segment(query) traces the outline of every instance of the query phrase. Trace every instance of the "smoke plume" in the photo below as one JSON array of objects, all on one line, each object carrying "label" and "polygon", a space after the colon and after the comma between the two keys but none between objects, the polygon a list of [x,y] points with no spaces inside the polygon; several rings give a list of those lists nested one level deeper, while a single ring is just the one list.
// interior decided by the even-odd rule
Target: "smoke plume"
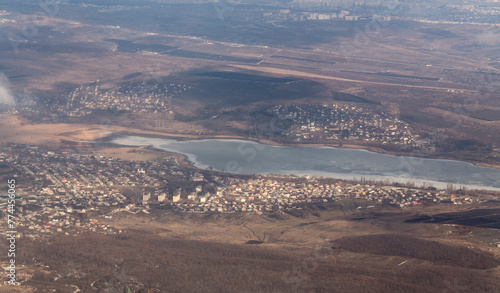
[{"label": "smoke plume", "polygon": [[15,101],[13,96],[11,93],[10,88],[10,84],[6,76],[2,73],[0,73],[0,104],[4,104],[13,105]]}]

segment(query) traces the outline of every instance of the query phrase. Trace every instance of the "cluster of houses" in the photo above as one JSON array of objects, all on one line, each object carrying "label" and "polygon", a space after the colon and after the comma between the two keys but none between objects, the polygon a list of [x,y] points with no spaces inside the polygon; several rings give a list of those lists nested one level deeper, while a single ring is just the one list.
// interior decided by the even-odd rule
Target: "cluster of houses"
[{"label": "cluster of houses", "polygon": [[296,141],[305,142],[324,143],[354,140],[416,147],[421,144],[420,136],[412,134],[409,125],[395,116],[384,113],[377,114],[357,106],[341,105],[334,104],[331,106],[325,105],[321,106],[315,105],[289,105],[291,106],[277,105],[270,110],[281,119],[286,119],[292,122],[291,126],[282,133]]},{"label": "cluster of houses", "polygon": [[99,81],[92,84],[83,85],[75,89],[68,94],[65,99],[66,103],[59,105],[59,112],[72,117],[79,117],[91,114],[93,111],[100,110],[123,111],[134,113],[138,112],[161,113],[173,114],[171,104],[172,102],[171,97],[186,90],[190,87],[185,85],[172,83],[168,84],[152,83],[136,83],[117,89],[103,89],[99,88]]},{"label": "cluster of houses", "polygon": [[[349,0],[294,0],[280,6],[271,8],[262,12],[261,19],[280,26],[280,22],[286,23],[292,21],[340,21],[389,22],[395,20],[413,20],[434,23],[463,23],[468,22],[493,24],[498,26],[498,16],[500,13],[500,9],[498,5],[499,0],[475,1],[464,3],[443,3],[439,1],[429,2],[424,4],[408,2],[407,3],[398,3],[394,1],[371,1]],[[415,5],[420,7],[418,10],[411,8]],[[424,13],[431,10],[434,13]],[[406,9],[400,9],[406,5]],[[413,11],[408,14],[408,10]],[[397,6],[401,4],[404,6]]]},{"label": "cluster of houses", "polygon": [[[72,235],[80,233],[83,231],[98,232],[108,234],[122,233],[122,230],[116,230],[109,225],[99,223],[99,219],[90,218],[85,215],[86,210],[73,210],[68,202],[65,203],[59,200],[44,200],[43,204],[33,199],[23,199],[19,204],[16,213],[16,226],[22,228],[22,232],[18,235],[34,238],[47,236],[54,233],[63,233],[67,235]],[[91,206],[90,210],[97,210]]]},{"label": "cluster of houses", "polygon": [[43,233],[78,233],[83,230],[106,233],[119,233],[109,226],[99,223],[98,217],[111,217],[118,212],[136,213],[148,213],[157,208],[168,208],[184,212],[199,213],[233,213],[237,212],[266,213],[283,212],[289,210],[302,209],[305,203],[327,203],[349,198],[366,200],[378,204],[386,204],[403,208],[413,205],[447,203],[464,204],[476,202],[478,199],[472,196],[450,194],[443,190],[409,188],[361,184],[319,177],[301,177],[278,175],[256,175],[239,177],[229,174],[179,165],[172,157],[166,156],[164,160],[148,161],[131,161],[113,158],[97,154],[78,154],[61,151],[53,151],[36,146],[12,145],[1,150],[0,163],[12,169],[12,173],[19,183],[18,199],[16,203],[17,225],[24,228],[26,235],[43,235]]},{"label": "cluster of houses", "polygon": [[253,212],[258,213],[284,211],[291,209],[301,209],[306,203],[326,203],[349,198],[371,201],[375,204],[385,204],[403,208],[416,205],[445,203],[464,204],[477,202],[479,200],[472,196],[458,195],[433,188],[428,189],[373,185],[367,184],[354,184],[346,181],[317,178],[294,177],[273,175],[256,175],[249,179],[243,179],[235,177],[219,178],[219,186],[214,194],[205,194],[201,197],[194,196],[186,201],[179,201],[173,203],[176,208],[183,211],[200,213],[207,212],[233,213],[238,212]]},{"label": "cluster of houses", "polygon": [[[318,20],[323,21],[327,20],[338,21],[350,21],[367,20],[371,18],[375,18],[377,16],[372,16],[368,17],[363,15],[357,15],[353,13],[348,10],[342,10],[335,12],[318,12],[300,11],[288,9],[278,9],[274,10],[263,12],[262,16],[267,19],[271,19],[274,21],[303,21]],[[380,19],[386,21],[390,21],[392,17],[388,16],[381,16]]]},{"label": "cluster of houses", "polygon": [[474,3],[450,3],[442,6],[441,8],[445,13],[441,13],[438,21],[469,22],[483,22],[495,24],[499,25],[498,17],[500,14],[499,0],[488,0],[483,2],[477,1]]},{"label": "cluster of houses", "polygon": [[[79,231],[83,229],[111,233],[113,230],[106,226],[99,225],[96,220],[90,219],[115,210],[121,209],[135,213],[139,210],[147,211],[148,207],[142,205],[142,200],[145,194],[152,195],[156,198],[166,198],[167,192],[167,182],[164,177],[167,173],[171,176],[188,179],[192,172],[183,170],[178,171],[179,167],[170,168],[175,160],[171,159],[160,162],[141,161],[137,162],[111,158],[106,156],[89,154],[78,154],[61,151],[52,151],[35,146],[13,145],[4,149],[0,159],[1,163],[10,167],[13,175],[20,184],[18,196],[19,215],[20,225],[33,232],[53,232],[58,231],[68,233],[75,229]],[[131,189],[131,194],[125,195],[124,187]],[[145,187],[150,188],[149,192],[144,191]]]}]

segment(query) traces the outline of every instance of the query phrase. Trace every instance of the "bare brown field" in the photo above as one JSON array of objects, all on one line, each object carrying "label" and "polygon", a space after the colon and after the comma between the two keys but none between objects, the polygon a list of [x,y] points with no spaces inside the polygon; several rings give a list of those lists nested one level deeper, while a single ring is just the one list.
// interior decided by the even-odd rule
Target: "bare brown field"
[{"label": "bare brown field", "polygon": [[[301,71],[291,70],[269,67],[250,66],[242,65],[232,65],[235,67],[249,70],[258,71],[275,74],[287,76],[294,76],[312,78],[324,79],[341,81],[353,83],[361,83],[378,85],[389,86],[402,87],[406,87],[418,89],[422,89],[435,90],[446,91],[451,90],[456,88],[435,87],[431,86],[415,85],[402,84],[392,83],[388,83],[372,81],[362,80],[349,79],[331,76],[315,74]],[[460,89],[460,91],[467,92],[471,93],[476,91],[464,89]]]},{"label": "bare brown field", "polygon": [[[425,213],[436,213],[467,208],[446,205],[402,210],[381,207],[367,210],[349,209],[346,214],[335,209],[306,214],[302,218],[285,214],[277,216],[240,214],[182,214],[158,209],[152,213],[132,215],[126,212],[113,214],[111,219],[99,218],[99,222],[126,231],[117,235],[85,234],[74,236],[55,236],[48,240],[24,240],[20,245],[20,257],[30,265],[37,265],[28,261],[35,257],[38,263],[46,264],[51,268],[37,273],[22,287],[57,288],[63,292],[71,292],[69,286],[74,285],[87,292],[96,292],[100,289],[125,283],[132,288],[141,288],[163,292],[167,288],[182,288],[195,292],[232,291],[235,287],[240,292],[262,291],[301,292],[312,290],[316,292],[330,292],[335,288],[344,288],[342,292],[356,292],[360,290],[382,292],[435,292],[447,289],[445,280],[457,281],[471,290],[463,292],[496,292],[500,268],[466,268],[433,259],[433,252],[427,254],[425,249],[412,251],[419,257],[387,255],[369,251],[355,252],[356,247],[338,247],[335,242],[360,238],[370,248],[371,239],[401,235],[402,239],[420,239],[404,244],[411,246],[415,243],[430,243],[439,248],[451,246],[449,254],[458,251],[477,256],[500,257],[500,248],[493,247],[475,233],[479,228],[432,224],[406,224],[403,220]],[[256,238],[248,227],[258,236],[266,235],[264,243],[258,245],[244,244]],[[222,281],[230,276],[230,284]],[[194,278],[200,282],[186,281]]]},{"label": "bare brown field", "polygon": [[426,108],[422,109],[422,111],[435,114],[440,116],[443,117],[451,117],[456,119],[469,121],[475,123],[482,124],[486,124],[490,125],[495,122],[493,122],[487,121],[475,118],[473,118],[469,116],[460,114],[445,110],[432,107],[428,107],[430,108]]}]

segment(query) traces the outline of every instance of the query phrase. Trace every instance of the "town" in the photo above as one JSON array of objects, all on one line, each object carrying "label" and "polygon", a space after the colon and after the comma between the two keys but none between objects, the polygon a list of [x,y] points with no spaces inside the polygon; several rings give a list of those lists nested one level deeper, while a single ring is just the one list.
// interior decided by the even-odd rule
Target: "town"
[{"label": "town", "polygon": [[[56,103],[50,105],[50,111],[47,111],[46,116],[54,118],[76,117],[84,117],[100,111],[106,111],[116,113],[148,113],[161,114],[166,118],[173,117],[172,106],[172,95],[178,94],[191,88],[186,85],[170,83],[150,83],[146,82],[138,83],[131,83],[122,87],[111,89],[105,89],[101,88],[99,79],[95,82],[82,85],[74,89]],[[44,114],[36,112],[43,107],[43,101],[39,98],[35,98],[35,104],[21,105],[17,106],[19,112],[31,117],[31,114]]]},{"label": "town", "polygon": [[[494,24],[498,25],[498,16],[500,12],[498,5],[499,0],[477,1],[470,1],[466,3],[449,3],[441,1],[425,2],[421,3],[415,2],[402,3],[397,1],[363,1],[345,0],[341,1],[325,0],[294,0],[287,4],[275,9],[269,9],[260,15],[260,20],[271,22],[300,21],[347,21],[347,22],[358,21],[389,22],[393,20],[406,20],[426,22],[447,23],[475,23]],[[423,15],[418,12],[424,10],[431,10],[435,13]]]},{"label": "town", "polygon": [[438,190],[432,187],[423,188],[396,186],[372,182],[353,182],[321,177],[302,177],[278,175],[260,175],[246,176],[199,169],[179,164],[175,158],[167,154],[162,160],[148,161],[130,161],[92,153],[79,154],[62,151],[53,151],[37,146],[11,145],[3,148],[0,159],[0,165],[8,170],[20,183],[17,194],[16,213],[16,224],[28,237],[40,237],[54,233],[73,234],[88,231],[111,234],[123,232],[100,222],[102,218],[111,219],[117,213],[147,214],[158,209],[168,209],[185,213],[288,213],[303,209],[307,204],[326,205],[348,199],[363,201],[371,205],[388,205],[398,208],[406,208],[411,206],[440,204],[470,204],[482,201],[481,197],[464,190]]},{"label": "town", "polygon": [[67,113],[68,116],[79,117],[91,114],[94,110],[103,110],[135,112],[164,112],[171,111],[172,95],[177,94],[188,89],[187,85],[173,84],[145,83],[132,84],[116,89],[99,89],[99,80],[93,85],[89,85],[81,86],[72,91],[66,98],[67,104],[61,106],[60,113]]},{"label": "town", "polygon": [[357,106],[341,105],[333,104],[332,106],[300,105],[285,106],[281,105],[276,106],[271,109],[272,113],[281,118],[291,121],[292,125],[287,129],[283,131],[283,134],[294,141],[301,142],[320,143],[345,142],[354,140],[404,146],[409,147],[417,147],[426,142],[417,135],[412,134],[409,124],[405,123],[395,116],[384,113],[377,114]]}]

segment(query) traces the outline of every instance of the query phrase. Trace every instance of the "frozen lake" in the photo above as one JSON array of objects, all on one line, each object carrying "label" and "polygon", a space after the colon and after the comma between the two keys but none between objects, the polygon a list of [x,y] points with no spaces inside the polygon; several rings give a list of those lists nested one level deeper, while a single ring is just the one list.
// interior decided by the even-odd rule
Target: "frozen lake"
[{"label": "frozen lake", "polygon": [[255,174],[316,175],[344,179],[358,179],[362,177],[366,179],[385,180],[404,183],[410,181],[420,185],[424,183],[441,188],[446,187],[447,183],[453,183],[455,187],[464,186],[471,188],[479,188],[500,190],[500,169],[481,167],[465,162],[449,160],[402,157],[371,152],[363,150],[335,148],[331,147],[271,146],[245,140],[225,139],[180,140],[139,136],[118,136],[112,138],[110,142],[118,145],[137,146],[151,146],[155,149],[184,154],[199,168],[206,168],[210,166],[215,169],[234,173],[247,174]]}]

